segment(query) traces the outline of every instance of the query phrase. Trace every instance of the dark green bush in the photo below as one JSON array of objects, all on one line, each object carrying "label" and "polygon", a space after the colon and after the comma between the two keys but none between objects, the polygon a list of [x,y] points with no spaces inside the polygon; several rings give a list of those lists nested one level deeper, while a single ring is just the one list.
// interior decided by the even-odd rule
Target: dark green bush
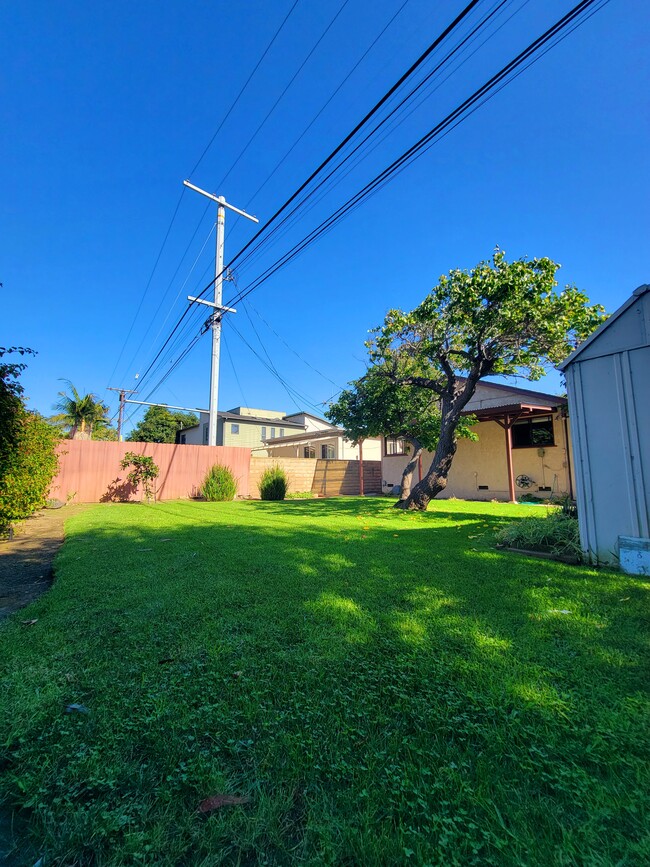
[{"label": "dark green bush", "polygon": [[200,491],[201,495],[208,501],[231,501],[235,498],[237,491],[237,483],[230,468],[221,464],[215,464],[209,471],[206,476]]},{"label": "dark green bush", "polygon": [[259,483],[259,492],[262,500],[284,500],[288,489],[288,479],[284,470],[278,465],[274,465],[264,471]]},{"label": "dark green bush", "polygon": [[522,519],[507,526],[496,534],[497,543],[509,547],[545,552],[560,556],[574,557],[579,560],[583,557],[580,542],[578,521],[559,510],[554,510],[544,517],[531,517]]},{"label": "dark green bush", "polygon": [[38,415],[27,411],[20,403],[9,417],[2,420],[11,427],[11,435],[6,437],[0,458],[0,530],[5,530],[12,522],[26,518],[36,510],[45,506],[51,483],[58,469],[58,457],[56,447],[60,438],[58,432]]}]

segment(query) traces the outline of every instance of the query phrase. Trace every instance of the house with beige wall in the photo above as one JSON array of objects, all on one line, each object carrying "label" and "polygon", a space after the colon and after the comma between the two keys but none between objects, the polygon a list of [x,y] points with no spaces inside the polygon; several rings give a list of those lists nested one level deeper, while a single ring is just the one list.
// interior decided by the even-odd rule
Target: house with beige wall
[{"label": "house with beige wall", "polygon": [[303,433],[289,434],[271,441],[267,441],[266,445],[269,456],[278,457],[294,457],[333,460],[353,460],[380,461],[382,454],[382,438],[369,438],[363,441],[361,448],[347,439],[343,429],[325,422],[321,427],[306,429]]},{"label": "house with beige wall", "polygon": [[[449,476],[447,488],[437,496],[443,498],[455,497],[463,499],[513,501],[523,494],[532,494],[543,499],[565,493],[573,498],[572,458],[567,413],[567,398],[531,390],[482,381],[464,412],[478,419],[473,431],[479,436],[476,442],[460,438]],[[398,438],[387,436],[384,440],[382,463],[382,490],[387,493],[400,485],[403,470],[408,460],[409,446]],[[433,458],[433,453],[425,451],[414,477],[415,483],[426,474]]]}]

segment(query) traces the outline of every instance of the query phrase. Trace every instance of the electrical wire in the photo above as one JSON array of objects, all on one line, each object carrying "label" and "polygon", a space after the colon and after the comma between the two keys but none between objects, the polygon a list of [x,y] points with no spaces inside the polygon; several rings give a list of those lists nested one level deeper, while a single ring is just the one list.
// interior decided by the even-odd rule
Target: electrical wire
[{"label": "electrical wire", "polygon": [[307,55],[282,92],[258,126],[255,131],[225,174],[217,186],[217,188],[222,188],[225,182],[244,155],[263,127],[274,112],[280,102],[291,87],[320,44],[345,8],[350,0],[343,0],[342,4]]},{"label": "electrical wire", "polygon": [[[273,274],[302,252],[306,247],[332,228],[337,222],[354,209],[431,146],[442,133],[446,134],[494,94],[498,92],[564,38],[610,1],[604,0],[587,16],[579,17],[599,0],[583,0],[574,7],[469,97],[378,175],[271,266],[243,291],[237,293],[227,306],[240,302]],[[575,24],[566,34],[562,34],[571,24]],[[551,43],[542,54],[539,49]]]},{"label": "electrical wire", "polygon": [[[557,35],[598,0],[583,0],[539,37],[441,121],[371,181],[367,184],[272,265],[245,290],[227,302],[227,307],[238,303],[276,272],[333,226],[377,188],[392,177],[397,171],[409,164],[431,146],[436,137],[448,127],[462,121],[468,110],[503,82],[501,89],[511,80],[507,77]],[[596,11],[604,6],[610,0],[604,0]],[[533,62],[539,59],[544,54],[539,54]]]},{"label": "electrical wire", "polygon": [[[264,233],[338,154],[364,126],[386,103],[415,72],[447,37],[451,33],[459,26],[478,4],[482,0],[471,0],[453,20],[430,44],[407,70],[366,114],[286,201],[276,211],[258,231],[222,269],[222,274],[227,272],[241,257]],[[142,377],[146,376],[162,353],[188,314],[190,308],[186,308],[179,318],[171,333]],[[196,297],[202,297],[214,283],[213,279]]]},{"label": "electrical wire", "polygon": [[404,0],[395,13],[391,17],[347,74],[338,85],[291,146],[276,164],[266,178],[249,199],[244,208],[246,210],[276,173],[290,155],[337,95],[386,32],[411,0]]},{"label": "electrical wire", "polygon": [[274,34],[267,46],[224,116],[190,172],[190,176],[196,171],[213,144],[219,132],[238,103],[243,94],[284,27],[300,0],[295,0]]},{"label": "electrical wire", "polygon": [[[196,171],[210,149],[221,129],[234,109],[289,19],[300,0],[294,0],[289,10],[285,16],[235,98],[231,104],[205,147],[190,172],[190,176]],[[114,377],[143,306],[146,297],[178,213],[186,188],[183,187],[169,223],[148,280],[110,377],[109,382]],[[204,211],[192,237],[193,240],[207,211],[208,205]],[[175,273],[176,274],[188,250],[186,250]]]}]

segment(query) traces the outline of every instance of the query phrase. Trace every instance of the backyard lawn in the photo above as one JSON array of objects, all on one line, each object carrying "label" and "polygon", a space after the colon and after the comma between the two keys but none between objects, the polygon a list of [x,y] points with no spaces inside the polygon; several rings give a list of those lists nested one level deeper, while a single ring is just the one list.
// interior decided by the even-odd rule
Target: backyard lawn
[{"label": "backyard lawn", "polygon": [[[17,839],[13,863],[53,865],[336,865],[350,867],[381,865],[634,865],[650,862],[647,642],[648,584],[637,578],[497,552],[492,535],[505,522],[531,513],[531,507],[451,501],[434,502],[427,513],[399,513],[383,498],[96,506],[70,520],[53,590],[0,627],[0,797]],[[199,803],[216,794],[242,796],[249,802],[201,813]]]}]

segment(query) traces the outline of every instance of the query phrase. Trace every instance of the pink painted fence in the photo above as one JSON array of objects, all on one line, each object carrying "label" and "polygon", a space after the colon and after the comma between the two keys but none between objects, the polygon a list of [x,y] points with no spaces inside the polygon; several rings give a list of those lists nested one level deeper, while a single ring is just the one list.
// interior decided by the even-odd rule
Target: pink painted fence
[{"label": "pink painted fence", "polygon": [[65,502],[70,496],[76,502],[105,502],[113,500],[139,500],[142,496],[141,491],[135,492],[125,480],[129,470],[121,470],[119,464],[128,451],[151,456],[161,471],[156,482],[156,498],[162,500],[177,499],[195,496],[208,470],[217,462],[229,466],[238,482],[238,495],[246,497],[249,493],[250,449],[218,446],[104,442],[98,441],[65,440],[59,448],[61,456],[59,472],[51,487],[50,496]]}]

